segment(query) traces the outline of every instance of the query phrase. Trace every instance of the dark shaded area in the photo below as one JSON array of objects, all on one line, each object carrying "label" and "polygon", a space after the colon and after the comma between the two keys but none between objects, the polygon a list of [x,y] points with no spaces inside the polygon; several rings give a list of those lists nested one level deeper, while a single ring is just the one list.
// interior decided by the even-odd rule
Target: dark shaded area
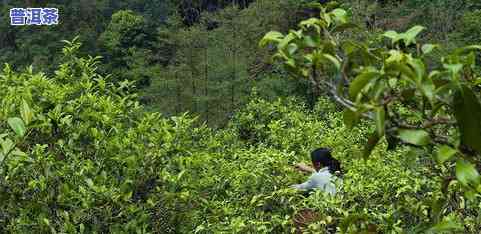
[{"label": "dark shaded area", "polygon": [[250,3],[254,2],[254,0],[230,0],[232,1],[226,0],[203,0],[199,2],[191,0],[183,0],[178,6],[178,11],[183,20],[183,23],[187,26],[191,26],[199,22],[201,13],[204,11],[213,12],[231,5],[235,5],[241,9],[247,8]]}]

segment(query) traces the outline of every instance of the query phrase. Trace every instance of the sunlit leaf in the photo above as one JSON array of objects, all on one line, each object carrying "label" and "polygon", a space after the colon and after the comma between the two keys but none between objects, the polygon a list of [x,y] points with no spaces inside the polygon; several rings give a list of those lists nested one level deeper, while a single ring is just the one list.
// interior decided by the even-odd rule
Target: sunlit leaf
[{"label": "sunlit leaf", "polygon": [[341,66],[341,64],[339,60],[335,57],[329,54],[323,54],[323,57],[327,59],[329,61],[335,66],[337,70],[340,70]]},{"label": "sunlit leaf", "polygon": [[427,233],[442,233],[446,232],[459,230],[463,230],[463,225],[460,224],[452,220],[443,220],[443,221],[439,223],[427,230]]},{"label": "sunlit leaf", "polygon": [[20,110],[21,116],[26,125],[29,125],[31,122],[33,118],[33,112],[26,101],[24,100],[22,100],[22,106]]},{"label": "sunlit leaf", "polygon": [[417,83],[421,82],[426,73],[426,69],[423,61],[419,59],[408,59],[408,63],[413,69],[414,70],[416,75],[416,79]]},{"label": "sunlit leaf", "polygon": [[310,47],[317,47],[319,45],[319,41],[314,38],[311,36],[304,36],[303,39],[303,46]]},{"label": "sunlit leaf", "polygon": [[458,181],[462,184],[466,186],[468,186],[471,184],[475,185],[479,184],[479,181],[480,177],[478,172],[473,164],[464,160],[458,160],[456,163],[456,176]]},{"label": "sunlit leaf", "polygon": [[321,29],[320,25],[320,20],[317,18],[311,18],[300,22],[299,25],[299,26],[307,29],[313,27],[311,28],[315,28],[317,33],[320,33]]},{"label": "sunlit leaf", "polygon": [[443,64],[443,67],[447,69],[452,75],[453,77],[457,75],[462,69],[463,68],[463,64]]},{"label": "sunlit leaf", "polygon": [[393,44],[402,39],[401,35],[398,33],[394,31],[390,30],[391,31],[387,31],[382,35],[384,36],[391,39],[391,41]]},{"label": "sunlit leaf", "polygon": [[421,49],[423,53],[424,54],[428,54],[432,52],[432,51],[438,47],[439,47],[439,45],[433,44],[424,44],[421,48]]},{"label": "sunlit leaf", "polygon": [[422,146],[426,145],[430,143],[431,139],[428,133],[424,130],[400,129],[398,133],[398,137],[405,142],[410,144]]},{"label": "sunlit leaf", "polygon": [[264,47],[268,44],[272,42],[280,42],[283,37],[284,37],[282,33],[276,31],[272,31],[268,33],[260,40],[259,45],[260,47]]},{"label": "sunlit leaf", "polygon": [[476,85],[480,85],[481,83],[481,78],[477,78],[475,82],[473,83]]},{"label": "sunlit leaf", "polygon": [[458,152],[457,150],[445,145],[444,145],[440,147],[437,152],[437,158],[438,162],[443,163],[449,160]]},{"label": "sunlit leaf", "polygon": [[333,15],[333,20],[337,23],[342,24],[347,23],[347,12],[345,10],[338,8],[330,12],[331,15]]},{"label": "sunlit leaf", "polygon": [[8,139],[2,140],[0,140],[0,145],[2,149],[2,155],[5,156],[15,148],[15,145],[13,141],[7,138]]},{"label": "sunlit leaf", "polygon": [[418,25],[413,27],[404,33],[403,34],[403,38],[405,42],[406,46],[408,46],[416,42],[416,40],[415,40],[418,34],[426,28]]},{"label": "sunlit leaf", "polygon": [[389,53],[390,55],[386,60],[387,63],[400,62],[406,57],[402,51],[394,50],[390,50]]},{"label": "sunlit leaf", "polygon": [[355,99],[357,96],[366,85],[370,82],[378,78],[381,74],[379,71],[373,69],[369,69],[357,76],[354,80],[350,85],[349,90],[349,94],[352,99]]},{"label": "sunlit leaf", "polygon": [[9,125],[19,137],[24,137],[26,132],[26,128],[25,124],[22,119],[21,119],[17,117],[12,117],[14,118],[10,118],[7,120]]},{"label": "sunlit leaf", "polygon": [[288,34],[282,39],[281,39],[278,45],[278,49],[280,50],[284,50],[290,42],[296,38],[298,37],[293,33],[292,32]]},{"label": "sunlit leaf", "polygon": [[423,93],[430,103],[432,107],[433,105],[434,107],[434,102],[435,86],[431,79],[427,78],[428,79],[424,79],[421,88]]},{"label": "sunlit leaf", "polygon": [[298,48],[297,44],[293,43],[290,43],[287,48],[287,52],[291,55],[295,53],[296,52]]}]

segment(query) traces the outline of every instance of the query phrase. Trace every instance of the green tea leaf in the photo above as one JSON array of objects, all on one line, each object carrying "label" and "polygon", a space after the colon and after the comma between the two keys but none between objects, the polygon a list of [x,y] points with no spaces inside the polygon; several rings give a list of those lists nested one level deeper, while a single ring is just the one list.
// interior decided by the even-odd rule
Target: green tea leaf
[{"label": "green tea leaf", "polygon": [[458,230],[463,230],[463,226],[460,224],[454,221],[450,220],[444,220],[427,230],[427,233],[439,233]]},{"label": "green tea leaf", "polygon": [[476,185],[480,183],[479,182],[480,177],[478,172],[474,166],[473,164],[464,160],[458,160],[456,163],[456,176],[459,182],[464,185],[467,186],[470,184]]},{"label": "green tea leaf", "polygon": [[23,120],[17,117],[13,117],[15,118],[10,118],[7,120],[9,125],[14,131],[18,136],[23,137],[24,137],[26,132],[26,128],[24,123]]},{"label": "green tea leaf", "polygon": [[407,46],[416,42],[416,40],[415,40],[418,34],[426,28],[418,25],[413,27],[407,31],[402,35],[406,45]]},{"label": "green tea leaf", "polygon": [[443,163],[449,160],[458,152],[457,150],[445,145],[444,145],[440,147],[437,152],[437,158],[438,162]]},{"label": "green tea leaf", "polygon": [[400,131],[399,129],[398,137],[405,142],[408,143],[415,145],[424,146],[430,143],[431,139],[428,133],[424,130],[423,130],[422,130],[401,129]]},{"label": "green tea leaf", "polygon": [[311,28],[311,27],[316,29],[316,32],[320,33],[321,29],[319,25],[320,24],[320,20],[316,18],[311,18],[300,22],[299,25],[299,26],[308,29],[306,28]]},{"label": "green tea leaf", "polygon": [[291,32],[288,34],[283,38],[279,41],[278,48],[280,50],[284,50],[290,42],[297,38],[297,35]]},{"label": "green tea leaf", "polygon": [[322,56],[329,61],[335,66],[337,70],[340,70],[341,66],[341,64],[339,60],[333,56],[329,54],[323,54]]},{"label": "green tea leaf", "polygon": [[349,88],[349,94],[352,99],[355,99],[361,91],[367,84],[381,75],[382,74],[378,71],[374,70],[369,70],[358,75],[351,84]]},{"label": "green tea leaf", "polygon": [[421,49],[423,53],[424,54],[428,54],[432,52],[435,48],[439,47],[439,45],[433,44],[424,44],[421,48]]},{"label": "green tea leaf", "polygon": [[392,44],[393,44],[402,39],[401,35],[398,33],[394,31],[390,30],[391,31],[387,31],[382,35],[384,36],[391,39]]},{"label": "green tea leaf", "polygon": [[338,8],[330,12],[330,13],[333,17],[333,19],[336,23],[341,24],[347,23],[347,12],[345,10]]},{"label": "green tea leaf", "polygon": [[8,138],[4,140],[0,140],[0,145],[2,148],[3,156],[6,156],[15,146],[14,142]]},{"label": "green tea leaf", "polygon": [[268,44],[272,42],[280,42],[284,36],[283,35],[282,33],[275,31],[271,31],[264,36],[259,43],[260,48],[261,47],[265,47]]},{"label": "green tea leaf", "polygon": [[33,118],[33,113],[27,102],[24,100],[22,100],[22,106],[20,110],[21,116],[26,125],[29,125],[31,122]]}]

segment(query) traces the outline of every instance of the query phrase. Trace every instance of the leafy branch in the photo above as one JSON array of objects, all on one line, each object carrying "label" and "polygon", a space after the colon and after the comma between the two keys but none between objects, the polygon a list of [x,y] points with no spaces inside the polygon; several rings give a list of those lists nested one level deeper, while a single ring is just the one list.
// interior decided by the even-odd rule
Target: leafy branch
[{"label": "leafy branch", "polygon": [[[281,61],[287,71],[294,76],[310,81],[314,90],[325,90],[333,100],[345,108],[344,121],[347,125],[353,127],[362,118],[370,120],[374,123],[376,129],[369,139],[363,154],[367,157],[384,136],[390,144],[403,144],[431,149],[440,148],[442,162],[456,161],[456,177],[464,186],[467,191],[481,193],[481,179],[473,163],[481,152],[481,103],[473,88],[479,78],[472,78],[476,65],[475,52],[481,50],[481,46],[475,45],[459,48],[441,58],[441,66],[433,67],[428,66],[427,55],[438,49],[441,45],[417,43],[416,37],[426,28],[419,26],[415,26],[403,33],[388,31],[380,36],[380,42],[358,42],[346,39],[343,33],[356,27],[348,21],[347,12],[334,3],[323,6],[316,5],[320,10],[319,18],[312,18],[299,22],[299,30],[291,30],[285,35],[274,31],[267,33],[260,43],[262,47],[272,43],[278,47],[273,59]],[[454,155],[460,156],[455,160]]]}]

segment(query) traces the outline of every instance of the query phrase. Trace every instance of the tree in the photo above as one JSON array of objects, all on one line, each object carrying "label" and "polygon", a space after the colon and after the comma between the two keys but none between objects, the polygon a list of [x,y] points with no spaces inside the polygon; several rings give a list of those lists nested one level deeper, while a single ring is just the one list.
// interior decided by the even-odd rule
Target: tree
[{"label": "tree", "polygon": [[106,30],[100,36],[99,41],[104,49],[104,56],[109,64],[106,69],[108,73],[113,73],[117,76],[119,80],[127,79],[136,81],[136,84],[141,87],[148,86],[155,75],[159,65],[167,65],[173,52],[168,36],[164,30],[157,30],[140,15],[130,10],[122,10],[112,15],[111,21]]},{"label": "tree", "polygon": [[[481,191],[481,179],[475,165],[480,166],[481,144],[481,104],[474,88],[479,86],[481,79],[475,75],[475,51],[481,50],[481,46],[470,46],[457,49],[451,53],[441,57],[438,66],[428,65],[430,56],[440,45],[418,43],[415,37],[425,29],[421,26],[416,26],[403,33],[387,30],[379,39],[368,42],[358,42],[346,38],[346,33],[356,26],[349,22],[347,12],[333,3],[325,5],[314,4],[321,11],[320,18],[312,18],[299,22],[299,30],[291,30],[286,35],[274,31],[267,33],[260,43],[261,47],[272,43],[278,46],[273,58],[282,61],[286,70],[296,77],[308,79],[316,90],[326,90],[331,98],[345,108],[344,119],[346,125],[353,126],[362,119],[371,120],[375,127],[365,147],[364,156],[368,157],[376,145],[385,137],[391,147],[401,144],[422,148],[434,153],[441,165],[455,161],[455,174],[458,181],[464,186],[467,198],[472,198]],[[440,214],[432,215],[432,225],[440,221]],[[445,180],[450,181],[453,177],[447,176]]]}]

